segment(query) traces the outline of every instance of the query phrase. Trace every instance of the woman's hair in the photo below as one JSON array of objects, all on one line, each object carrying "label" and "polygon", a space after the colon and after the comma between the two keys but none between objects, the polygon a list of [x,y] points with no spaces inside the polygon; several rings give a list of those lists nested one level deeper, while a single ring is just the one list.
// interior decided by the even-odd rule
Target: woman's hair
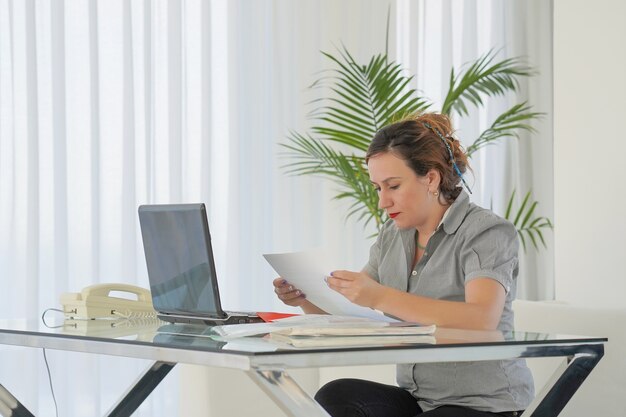
[{"label": "woman's hair", "polygon": [[432,168],[439,172],[441,179],[439,191],[448,203],[452,203],[461,192],[460,182],[465,180],[461,177],[469,167],[467,156],[458,139],[453,137],[453,131],[449,117],[443,114],[433,113],[417,113],[382,128],[375,135],[366,154],[366,162],[372,157],[382,153],[389,152],[406,161],[407,165],[419,176],[425,176]]}]

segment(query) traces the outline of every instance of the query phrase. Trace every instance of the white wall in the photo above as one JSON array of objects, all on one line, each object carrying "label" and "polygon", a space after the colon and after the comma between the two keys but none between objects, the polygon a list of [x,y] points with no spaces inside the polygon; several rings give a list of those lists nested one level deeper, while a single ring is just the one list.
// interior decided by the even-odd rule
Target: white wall
[{"label": "white wall", "polygon": [[625,166],[626,144],[624,129],[626,114],[626,49],[623,44],[626,37],[626,3],[621,0],[555,0],[554,19],[554,115],[555,137],[554,145],[555,193],[555,274],[557,299],[583,304],[610,307],[623,306],[626,292],[626,170]]}]

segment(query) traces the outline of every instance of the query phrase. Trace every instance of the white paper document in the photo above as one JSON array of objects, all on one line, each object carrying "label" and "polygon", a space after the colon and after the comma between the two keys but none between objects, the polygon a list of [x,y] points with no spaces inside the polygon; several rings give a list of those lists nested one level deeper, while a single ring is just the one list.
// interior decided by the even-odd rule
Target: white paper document
[{"label": "white paper document", "polygon": [[393,324],[382,320],[377,315],[374,319],[361,317],[319,314],[305,314],[276,320],[269,323],[255,323],[235,324],[216,326],[210,327],[210,334],[218,335],[226,340],[230,340],[243,337],[259,335],[279,331],[283,331],[296,328],[308,329],[323,328],[334,328],[338,329],[345,328],[372,328],[379,329]]},{"label": "white paper document", "polygon": [[390,318],[375,310],[355,304],[340,294],[328,287],[325,279],[335,267],[326,260],[321,252],[294,252],[296,253],[268,254],[263,255],[277,273],[291,284],[303,291],[309,301],[330,314],[371,318],[383,321],[392,322],[397,320]]}]

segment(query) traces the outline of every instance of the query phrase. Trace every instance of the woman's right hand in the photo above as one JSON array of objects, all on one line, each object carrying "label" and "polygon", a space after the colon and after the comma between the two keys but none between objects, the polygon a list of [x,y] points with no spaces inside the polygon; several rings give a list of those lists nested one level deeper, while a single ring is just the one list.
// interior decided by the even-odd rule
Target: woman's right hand
[{"label": "woman's right hand", "polygon": [[274,291],[279,299],[285,304],[290,306],[299,307],[306,303],[306,296],[300,289],[296,288],[291,284],[281,277],[277,277],[273,282],[274,287]]}]

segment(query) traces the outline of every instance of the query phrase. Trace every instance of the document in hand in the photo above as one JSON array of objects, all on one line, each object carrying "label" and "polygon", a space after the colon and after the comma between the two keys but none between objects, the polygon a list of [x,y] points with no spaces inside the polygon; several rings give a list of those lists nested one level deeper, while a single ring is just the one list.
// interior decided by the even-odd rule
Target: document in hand
[{"label": "document in hand", "polygon": [[378,311],[352,303],[342,295],[328,287],[324,279],[336,266],[329,261],[330,255],[326,255],[321,251],[310,251],[308,252],[301,252],[278,254],[264,254],[263,256],[279,275],[304,292],[308,300],[329,314],[365,317],[383,321],[398,321],[383,315]]}]

